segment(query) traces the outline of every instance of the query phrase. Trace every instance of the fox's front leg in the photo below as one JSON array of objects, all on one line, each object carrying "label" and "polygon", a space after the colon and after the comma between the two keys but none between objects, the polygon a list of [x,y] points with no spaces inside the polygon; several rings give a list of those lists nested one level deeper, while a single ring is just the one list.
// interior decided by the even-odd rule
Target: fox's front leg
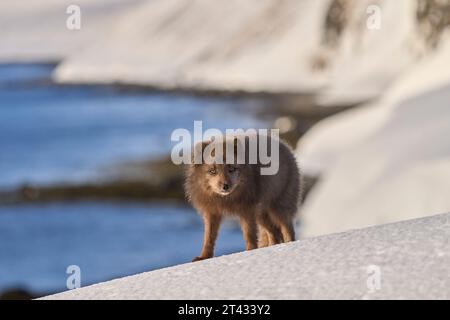
[{"label": "fox's front leg", "polygon": [[246,250],[252,250],[257,248],[258,246],[257,231],[257,227],[256,220],[254,216],[244,216],[240,218],[241,228],[243,232],[244,239],[246,243]]},{"label": "fox's front leg", "polygon": [[222,218],[220,214],[203,213],[204,227],[204,235],[203,246],[202,250],[201,255],[193,259],[193,262],[210,258],[214,256],[214,252],[215,244],[218,234]]}]

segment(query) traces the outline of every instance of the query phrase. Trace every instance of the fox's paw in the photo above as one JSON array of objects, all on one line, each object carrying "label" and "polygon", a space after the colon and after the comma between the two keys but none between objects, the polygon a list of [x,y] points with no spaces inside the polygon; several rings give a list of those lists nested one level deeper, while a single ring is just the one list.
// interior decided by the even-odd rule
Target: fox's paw
[{"label": "fox's paw", "polygon": [[211,257],[207,257],[197,256],[199,257],[196,257],[191,261],[194,262],[205,260],[210,258]]}]

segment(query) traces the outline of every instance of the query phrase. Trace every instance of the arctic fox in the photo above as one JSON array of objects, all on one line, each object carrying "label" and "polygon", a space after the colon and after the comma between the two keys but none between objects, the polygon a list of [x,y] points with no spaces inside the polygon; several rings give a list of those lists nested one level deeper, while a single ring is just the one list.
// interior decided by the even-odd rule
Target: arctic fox
[{"label": "arctic fox", "polygon": [[[278,171],[272,175],[261,175],[261,168],[267,167],[267,163],[263,164],[259,155],[260,144],[252,152],[258,151],[257,163],[249,161],[251,156],[249,145],[249,137],[244,137],[244,142],[236,137],[232,137],[232,145],[231,149],[234,154],[232,161],[227,161],[227,144],[230,140],[224,142],[208,141],[198,143],[194,148],[193,154],[198,151],[205,160],[204,149],[209,146],[209,150],[213,149],[210,159],[199,164],[192,163],[188,165],[186,171],[185,190],[187,198],[203,217],[204,223],[204,239],[201,254],[192,261],[196,261],[210,258],[214,256],[214,248],[222,218],[227,215],[233,215],[239,217],[247,251],[257,248],[295,240],[295,234],[293,220],[297,210],[300,197],[300,172],[294,155],[290,148],[283,142],[274,137],[257,135],[257,140],[265,139],[270,150],[271,139],[276,139],[278,149]],[[238,151],[240,143],[245,146],[245,154],[244,161],[239,161]],[[223,148],[221,152],[216,152],[219,148]]]}]

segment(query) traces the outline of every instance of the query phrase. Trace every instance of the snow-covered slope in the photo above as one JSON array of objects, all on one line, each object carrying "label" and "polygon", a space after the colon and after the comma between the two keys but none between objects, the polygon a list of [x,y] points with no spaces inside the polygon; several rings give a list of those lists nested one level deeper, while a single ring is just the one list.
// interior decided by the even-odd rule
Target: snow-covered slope
[{"label": "snow-covered slope", "polygon": [[301,76],[308,73],[308,53],[321,40],[322,17],[330,0],[289,0],[285,1],[269,0],[228,1],[192,0],[153,0],[145,3],[117,19],[109,37],[100,39],[98,43],[82,53],[76,53],[68,57],[55,73],[55,79],[64,82],[117,82],[145,84],[165,88],[178,88],[259,91],[279,92],[300,91],[306,86],[310,87],[314,84],[312,80]]},{"label": "snow-covered slope", "polygon": [[[373,14],[367,10],[374,1],[364,0],[355,2],[348,0],[259,0],[218,2],[206,0],[153,0],[118,17],[109,35],[81,53],[77,52],[67,58],[55,73],[55,79],[62,82],[117,82],[147,84],[155,87],[212,90],[234,90],[276,92],[308,92],[326,89],[319,101],[322,105],[360,102],[376,96],[400,73],[418,59],[418,51],[412,46],[421,42],[416,23],[416,1],[404,0],[393,1],[383,0],[376,2],[380,11],[380,29],[373,30],[366,27]],[[325,37],[335,29],[343,29],[332,41]],[[342,19],[337,18],[333,10],[337,10]]]},{"label": "snow-covered slope", "polygon": [[[147,85],[163,88],[202,90],[230,90],[283,93],[320,92],[319,104],[328,105],[356,103],[378,96],[397,77],[428,51],[424,50],[427,37],[422,30],[431,30],[429,25],[422,26],[418,5],[422,0],[358,0],[249,0],[245,1],[177,0],[79,0],[82,16],[82,29],[70,32],[65,26],[66,10],[71,1],[43,0],[38,2],[31,0],[5,0],[0,3],[0,61],[23,60],[62,60],[53,77],[60,82],[112,83],[116,82]],[[422,20],[433,21],[440,16],[427,9]],[[441,4],[434,1],[434,10],[439,12]],[[442,24],[438,18],[437,27]]]},{"label": "snow-covered slope", "polygon": [[450,41],[445,40],[437,51],[410,70],[395,83],[379,101],[360,109],[355,109],[328,119],[320,123],[301,139],[298,146],[298,155],[306,173],[322,175],[319,184],[313,189],[302,210],[303,223],[301,233],[305,237],[312,236],[439,213],[450,211],[450,198],[447,193],[450,188],[450,97],[450,74],[444,70],[450,70]]},{"label": "snow-covered slope", "polygon": [[328,72],[328,85],[319,98],[319,104],[328,105],[360,103],[369,99],[378,97],[381,92],[388,88],[392,81],[419,58],[420,49],[423,44],[416,19],[417,1],[405,0],[392,1],[388,0],[384,1],[358,0],[360,1],[340,1],[345,3],[349,12],[345,29],[340,37],[338,45],[328,53],[331,65]]},{"label": "snow-covered slope", "polygon": [[46,297],[43,299],[450,299],[450,279],[448,275],[448,267],[450,263],[450,214],[428,218],[381,226],[322,237],[246,252],[216,258],[200,262],[181,265],[115,280]]},{"label": "snow-covered slope", "polygon": [[[94,46],[110,34],[110,26],[114,24],[114,17],[127,11],[127,8],[144,0],[79,0],[75,1],[67,0],[1,0],[0,5],[0,62],[38,62],[59,61],[71,55],[81,52],[86,48]],[[81,8],[81,30],[69,30],[66,26],[66,21],[69,16],[66,10],[69,6],[75,4]]]}]

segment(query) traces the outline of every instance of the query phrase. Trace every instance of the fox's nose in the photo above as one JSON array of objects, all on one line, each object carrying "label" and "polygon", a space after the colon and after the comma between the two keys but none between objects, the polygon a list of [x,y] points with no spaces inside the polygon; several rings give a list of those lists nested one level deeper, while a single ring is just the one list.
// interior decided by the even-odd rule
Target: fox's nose
[{"label": "fox's nose", "polygon": [[230,187],[229,184],[225,183],[223,185],[223,189],[224,191],[228,191]]}]

